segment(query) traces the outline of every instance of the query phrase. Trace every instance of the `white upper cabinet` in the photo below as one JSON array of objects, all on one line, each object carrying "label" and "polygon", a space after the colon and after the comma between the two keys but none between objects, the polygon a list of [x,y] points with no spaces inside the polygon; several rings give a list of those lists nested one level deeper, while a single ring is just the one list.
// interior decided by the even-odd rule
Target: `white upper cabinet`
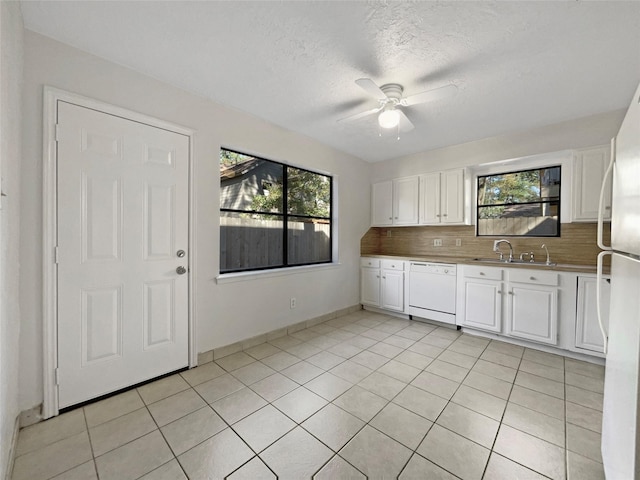
[{"label": "white upper cabinet", "polygon": [[420,224],[431,224],[440,223],[440,201],[441,197],[440,192],[440,172],[428,174],[420,176]]},{"label": "white upper cabinet", "polygon": [[393,181],[386,181],[378,183],[372,185],[372,225],[393,225]]},{"label": "white upper cabinet", "polygon": [[393,223],[396,225],[414,225],[418,223],[418,210],[419,188],[419,177],[411,177],[393,180]]},{"label": "white upper cabinet", "polygon": [[[577,150],[574,155],[573,208],[573,222],[597,221],[600,191],[605,172],[610,162],[610,146],[600,146],[586,149]],[[610,177],[606,186],[604,204],[604,218],[608,220],[611,218],[611,203],[612,193]]]},{"label": "white upper cabinet", "polygon": [[420,176],[420,216],[419,223],[427,225],[438,224],[458,224],[464,222],[464,173],[462,169],[427,174]]},{"label": "white upper cabinet", "polygon": [[442,172],[441,177],[441,207],[442,223],[464,223],[464,179],[463,170],[453,170],[451,171]]},{"label": "white upper cabinet", "polygon": [[418,221],[419,177],[415,176],[377,183],[372,185],[372,223],[374,226],[397,225],[416,225]]}]

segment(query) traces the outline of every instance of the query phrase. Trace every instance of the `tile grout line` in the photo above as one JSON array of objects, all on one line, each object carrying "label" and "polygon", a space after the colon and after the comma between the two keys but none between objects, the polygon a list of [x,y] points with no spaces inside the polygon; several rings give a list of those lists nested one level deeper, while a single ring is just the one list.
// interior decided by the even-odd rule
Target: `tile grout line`
[{"label": "tile grout line", "polygon": [[[409,349],[418,343],[422,343],[425,345],[429,345],[436,348],[442,348],[435,345],[431,345],[427,342],[422,342],[425,338],[432,334],[434,338],[443,338],[450,340],[449,334],[443,337],[433,333],[442,327],[434,326],[426,333],[421,330],[414,330],[422,336],[416,341],[414,336],[405,337],[399,334],[403,331],[408,329],[414,331],[410,328],[414,325],[422,324],[421,322],[409,320],[403,323],[403,327],[396,329],[397,324],[387,323],[393,320],[399,320],[392,317],[384,316],[386,320],[378,322],[378,320],[366,322],[364,325],[357,322],[363,322],[368,319],[366,317],[352,320],[348,323],[334,327],[332,324],[333,331],[318,332],[311,327],[307,330],[312,331],[317,335],[310,337],[307,335],[299,334],[302,336],[307,338],[304,339],[294,336],[295,332],[290,336],[300,341],[297,345],[305,346],[306,345],[319,349],[319,351],[310,356],[303,358],[291,353],[284,349],[272,344],[267,341],[263,342],[279,350],[278,352],[259,359],[247,353],[247,357],[251,358],[251,362],[233,370],[228,370],[223,367],[214,360],[212,362],[221,368],[222,374],[194,385],[189,382],[182,376],[181,372],[178,373],[179,377],[188,385],[188,388],[182,391],[177,392],[155,401],[149,405],[142,399],[142,405],[146,409],[147,413],[152,419],[156,428],[154,429],[159,431],[164,441],[168,446],[172,454],[172,459],[152,469],[151,472],[161,468],[172,460],[175,459],[186,476],[186,473],[181,463],[177,460],[177,456],[168,441],[157,421],[151,413],[150,406],[154,404],[171,398],[185,392],[192,390],[206,405],[196,409],[196,411],[207,407],[221,419],[223,424],[228,428],[246,444],[249,449],[254,455],[245,462],[237,467],[231,472],[225,472],[225,475],[230,475],[243,467],[257,457],[271,472],[275,474],[271,467],[261,458],[260,453],[253,449],[239,433],[235,430],[234,425],[235,425],[248,417],[270,405],[286,417],[291,419],[295,426],[274,440],[268,445],[259,451],[263,452],[272,446],[298,427],[300,427],[303,431],[307,433],[321,444],[327,447],[332,453],[328,460],[326,460],[312,476],[320,472],[330,462],[336,457],[338,457],[349,465],[356,469],[357,471],[361,471],[348,460],[340,455],[340,452],[355,438],[368,426],[377,432],[404,447],[408,449],[410,453],[408,459],[399,471],[398,475],[405,471],[414,455],[418,455],[422,458],[426,458],[421,456],[417,450],[431,431],[434,424],[436,424],[444,411],[451,403],[458,405],[457,403],[452,400],[455,395],[460,389],[462,385],[464,385],[471,390],[480,392],[486,395],[494,396],[499,399],[505,401],[505,406],[502,412],[501,418],[498,422],[498,429],[493,439],[492,446],[488,448],[467,437],[439,424],[439,427],[454,433],[473,443],[489,450],[489,455],[488,460],[490,459],[492,454],[501,455],[494,451],[498,436],[502,427],[504,420],[506,414],[506,410],[511,402],[513,404],[541,415],[545,415],[556,420],[556,417],[550,416],[543,412],[537,412],[536,410],[532,410],[527,407],[511,401],[512,395],[516,384],[516,380],[519,372],[522,372],[540,379],[558,383],[557,380],[532,373],[530,373],[525,370],[521,370],[522,365],[525,360],[539,366],[544,369],[548,368],[550,369],[561,370],[563,375],[563,390],[564,398],[562,399],[564,406],[564,420],[563,424],[564,438],[564,470],[565,478],[568,473],[568,454],[569,450],[567,444],[567,430],[569,421],[567,415],[567,409],[568,405],[567,396],[567,392],[569,384],[567,384],[566,367],[567,363],[565,357],[561,355],[557,355],[562,358],[563,366],[562,370],[557,368],[557,367],[536,361],[537,359],[526,358],[528,349],[537,352],[534,348],[530,349],[527,347],[517,345],[523,348],[523,352],[520,357],[516,357],[508,353],[504,353],[498,350],[494,350],[490,348],[493,341],[500,342],[500,339],[487,339],[488,341],[481,350],[479,356],[470,355],[466,352],[456,351],[460,348],[452,349],[453,346],[459,343],[461,347],[467,346],[471,349],[478,346],[472,342],[468,344],[466,342],[459,340],[464,337],[464,332],[458,333],[452,341],[444,348],[438,354],[434,359],[421,353],[410,350]],[[278,374],[297,385],[292,392],[301,387],[308,388],[304,386],[319,376],[323,375],[325,373],[335,374],[331,371],[341,365],[345,364],[348,360],[354,364],[363,367],[372,369],[370,373],[354,382],[353,380],[344,378],[339,375],[335,375],[350,384],[348,389],[330,401],[320,396],[326,403],[323,407],[312,413],[307,417],[298,422],[290,417],[275,406],[273,403],[284,396],[288,395],[291,391],[281,395],[272,401],[269,401],[260,394],[251,388],[254,384]],[[354,434],[349,437],[348,441],[337,450],[334,450],[305,428],[302,424],[322,410],[329,404],[353,416],[353,414],[336,404],[334,402],[356,386],[362,388],[369,393],[379,397],[385,401],[384,405],[367,421],[365,421],[361,428],[357,430]],[[442,399],[445,400],[444,406],[433,421],[409,409],[408,411],[422,418],[424,418],[431,423],[430,427],[423,435],[415,448],[408,447],[403,443],[390,436],[383,431],[375,427],[371,422],[384,410],[403,392],[406,391],[409,386],[413,386],[413,387]],[[223,375],[228,375],[242,384],[242,387],[255,394],[267,403],[255,411],[243,416],[232,424],[231,424],[224,418],[218,414],[214,407],[196,390],[196,387],[220,377]],[[484,375],[498,381],[504,381],[503,379],[496,376],[473,370],[478,365],[478,361],[481,359],[485,362],[491,363],[491,364],[508,368],[512,368],[490,360],[482,359],[482,355],[488,351],[494,351],[499,354],[508,356],[512,358],[519,358],[517,366],[515,369],[515,374],[513,379],[510,383],[509,393],[506,399],[491,394],[483,390],[477,389],[474,386],[463,383],[469,378],[469,375],[473,372]],[[427,371],[426,369],[437,360],[443,362],[449,365],[466,369],[466,372],[460,381],[452,394],[449,398],[444,398],[439,395],[434,394],[417,386],[412,384],[418,376]],[[385,375],[394,380],[404,383],[404,386],[390,398],[383,397],[370,390],[360,386],[361,383],[374,374],[374,373],[378,373],[382,375]],[[338,364],[334,365],[328,369],[321,367],[310,362],[308,362],[308,359],[314,356],[325,352],[330,353],[329,349],[341,344],[346,344],[351,345],[359,349],[360,351],[354,355],[347,357],[340,355],[337,356],[342,360]],[[250,365],[255,363],[256,364],[265,366],[274,370],[271,374],[259,380],[250,383],[246,383],[232,373]],[[392,361],[392,360],[407,367],[416,368],[419,372],[406,383],[404,379],[401,380],[385,373],[378,371],[383,367]],[[320,374],[301,382],[281,372],[296,365],[300,365],[302,361],[309,365],[312,365],[322,371]],[[296,362],[284,368],[279,370],[269,366],[262,361],[263,359],[283,352],[296,358]],[[403,361],[395,360],[397,357],[406,352],[410,352],[430,359],[429,363],[423,368],[416,367],[409,363],[404,363]],[[352,358],[365,352],[379,356],[384,357],[384,363],[376,368],[372,368],[369,363],[360,363],[357,361],[353,361]],[[441,358],[442,355],[448,352],[458,355],[462,355],[474,359],[473,363],[471,364],[469,368],[462,366],[454,362],[455,356],[453,360],[450,358],[445,359]],[[97,470],[97,464],[92,440],[86,414],[84,407],[80,407],[83,409],[83,418],[85,427],[89,441],[94,469],[97,477],[99,478],[99,474]],[[378,353],[370,349],[380,345],[387,345],[401,350],[392,357]],[[311,342],[315,339],[320,337],[334,338],[340,341],[334,345],[321,347]],[[414,342],[405,347],[401,347],[392,343],[387,342],[388,338],[396,336]],[[357,343],[349,343],[360,337],[366,338],[374,341],[374,343],[363,348],[360,345],[367,342]],[[330,333],[342,331],[352,334],[350,338],[342,339],[335,337],[331,337]],[[358,325],[367,329],[359,333],[352,332],[344,328],[349,325]],[[135,409],[133,412],[128,412],[95,425],[93,428],[123,417],[136,411]],[[147,433],[114,448],[102,454],[103,455],[135,441],[149,434]],[[185,453],[201,445],[212,438],[220,432],[217,433],[208,437],[204,440],[191,447],[183,453]],[[517,385],[522,389],[544,395],[548,395],[548,393],[530,388],[521,385]],[[525,432],[524,430],[516,429],[521,432],[529,435],[542,441],[549,443],[544,439],[530,433]],[[172,420],[169,424],[180,420],[195,412],[190,412]],[[450,379],[442,375],[442,373],[427,372],[438,377],[449,380]],[[489,418],[495,421],[495,419],[472,409],[468,409],[474,413]],[[489,462],[487,461],[482,472],[482,476],[486,475]],[[598,380],[600,378],[594,374],[594,375],[586,375],[584,376]],[[380,335],[371,333],[371,337],[364,334],[372,331],[380,332]],[[582,389],[588,392],[601,395],[599,392],[586,389]],[[231,393],[216,400],[218,401],[231,395],[236,392]],[[503,457],[519,465],[521,464],[507,457]],[[335,318],[322,323],[327,323],[327,327],[329,322],[334,321],[335,325]],[[136,393],[139,399],[140,395],[137,388],[135,388]],[[593,431],[591,429],[586,427],[580,427],[590,431]],[[301,347],[301,352],[309,352]],[[398,404],[393,404],[401,408],[406,408]],[[384,338],[381,337],[382,333],[386,335]],[[523,465],[521,466],[528,469],[530,468]],[[469,408],[462,405],[460,406],[463,408]],[[428,459],[426,460],[435,464],[435,463]],[[316,327],[323,324],[315,325],[313,326]],[[380,329],[381,326],[385,326],[385,328]],[[471,334],[470,337],[477,338]],[[593,410],[597,412],[597,409],[589,409]],[[426,325],[433,326],[430,324],[423,324]],[[296,345],[295,345],[289,348],[294,348]],[[315,394],[316,393],[310,390],[309,391]],[[552,395],[551,395],[553,398],[558,398]],[[143,476],[149,473],[147,471]],[[322,343],[319,339],[318,343]],[[388,349],[386,353],[390,353]],[[541,352],[546,354],[549,352]],[[594,431],[596,434],[600,432]],[[439,468],[443,468],[437,464]],[[71,469],[78,467],[77,465]],[[581,387],[574,387],[579,389]],[[306,353],[300,353],[303,355]],[[554,353],[549,355],[555,355]],[[584,408],[590,408],[585,406]],[[585,372],[589,373],[590,371]],[[360,418],[355,416],[361,420]],[[70,469],[66,471],[72,470]],[[534,471],[536,470],[530,469]]]}]

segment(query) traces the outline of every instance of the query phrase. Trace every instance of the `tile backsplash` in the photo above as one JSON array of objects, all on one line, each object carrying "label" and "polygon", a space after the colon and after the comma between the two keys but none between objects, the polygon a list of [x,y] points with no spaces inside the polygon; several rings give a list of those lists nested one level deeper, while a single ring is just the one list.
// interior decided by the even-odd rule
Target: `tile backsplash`
[{"label": "tile backsplash", "polygon": [[[416,226],[414,227],[371,227],[361,240],[361,254],[397,255],[410,256],[437,256],[461,258],[490,258],[496,255],[492,250],[494,240],[504,237],[475,237],[475,226]],[[546,254],[540,245],[547,244],[552,262],[580,265],[595,265],[596,257],[600,250],[596,244],[597,227],[595,223],[574,223],[561,225],[561,237],[506,237],[512,244],[516,256],[523,252],[534,252],[537,260],[546,259]],[[605,244],[609,243],[611,225],[607,223],[604,230]],[[434,240],[442,240],[442,246],[434,246]],[[456,240],[459,240],[460,246],[456,246]],[[503,252],[508,249],[503,246]]]}]

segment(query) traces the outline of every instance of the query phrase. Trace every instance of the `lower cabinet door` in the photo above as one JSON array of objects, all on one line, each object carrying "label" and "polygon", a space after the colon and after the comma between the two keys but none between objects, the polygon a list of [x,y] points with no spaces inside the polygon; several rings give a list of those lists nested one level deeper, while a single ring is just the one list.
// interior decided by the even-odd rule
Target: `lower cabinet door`
[{"label": "lower cabinet door", "polygon": [[501,332],[502,327],[501,323],[502,315],[502,282],[485,281],[476,279],[465,279],[464,286],[464,314],[462,320],[462,324],[469,327],[475,328],[497,333]]},{"label": "lower cabinet door", "polygon": [[507,334],[514,337],[553,345],[557,345],[558,301],[558,287],[549,287],[536,285],[532,286],[524,284],[509,283],[508,300]]},{"label": "lower cabinet door", "polygon": [[376,306],[380,306],[380,270],[377,268],[361,268],[361,303],[367,305]]},{"label": "lower cabinet door", "polygon": [[[575,347],[583,349],[603,353],[604,349],[604,343],[598,320],[596,296],[597,281],[596,277],[578,277],[576,328],[576,332]],[[603,323],[606,331],[608,331],[608,323],[610,300],[610,284],[608,280],[601,279],[601,310]]]},{"label": "lower cabinet door", "polygon": [[404,309],[404,272],[389,270],[382,270],[381,289],[381,307],[388,310],[403,311]]}]

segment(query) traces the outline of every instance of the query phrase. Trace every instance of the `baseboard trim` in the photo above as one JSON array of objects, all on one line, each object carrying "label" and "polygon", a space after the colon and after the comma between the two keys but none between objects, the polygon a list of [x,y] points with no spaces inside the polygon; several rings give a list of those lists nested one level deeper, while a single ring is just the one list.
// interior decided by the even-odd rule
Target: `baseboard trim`
[{"label": "baseboard trim", "polygon": [[208,351],[198,353],[198,364],[201,365],[218,359],[250,348],[257,345],[319,324],[363,309],[360,304],[357,304],[316,317],[292,324],[286,327],[280,328],[224,346],[218,347]]},{"label": "baseboard trim", "polygon": [[35,406],[30,409],[22,411],[19,416],[19,428],[24,428],[34,424],[38,423],[43,420],[42,409],[43,405],[40,404]]},{"label": "baseboard trim", "polygon": [[18,415],[15,420],[10,450],[9,449],[8,461],[5,474],[5,480],[12,480],[13,469],[15,458],[15,454],[17,446],[18,439],[20,427],[20,415]]}]

